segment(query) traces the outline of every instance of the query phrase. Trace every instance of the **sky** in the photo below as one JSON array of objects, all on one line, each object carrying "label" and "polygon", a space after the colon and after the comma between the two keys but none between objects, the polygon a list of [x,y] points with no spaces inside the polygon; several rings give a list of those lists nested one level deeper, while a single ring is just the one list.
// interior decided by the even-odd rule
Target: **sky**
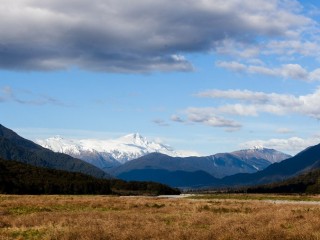
[{"label": "sky", "polygon": [[190,150],[205,155],[253,147],[257,145],[295,154],[309,146],[320,143],[320,1],[270,0],[169,0],[137,0],[133,2],[125,0],[46,0],[2,0],[0,7],[0,124],[12,129],[25,138],[35,140],[59,135],[66,138],[84,138],[109,139],[136,132],[150,139],[165,143],[178,150]]}]

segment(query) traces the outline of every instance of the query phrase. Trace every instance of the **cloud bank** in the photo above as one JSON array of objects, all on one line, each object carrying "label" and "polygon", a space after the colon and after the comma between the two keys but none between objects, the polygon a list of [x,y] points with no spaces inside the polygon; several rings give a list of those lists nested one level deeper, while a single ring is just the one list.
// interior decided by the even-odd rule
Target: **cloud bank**
[{"label": "cloud bank", "polygon": [[221,61],[216,63],[217,66],[236,72],[244,72],[250,74],[259,74],[268,76],[279,77],[286,79],[290,79],[301,80],[310,82],[315,81],[320,81],[320,68],[317,68],[311,71],[309,71],[298,64],[285,64],[280,67],[276,68],[272,68],[263,66],[255,65],[247,65],[234,61],[229,62]]},{"label": "cloud bank", "polygon": [[186,120],[177,115],[173,115],[171,118],[172,121],[180,123],[192,123],[203,124],[212,127],[224,128],[227,131],[235,131],[239,130],[242,126],[241,124],[237,122],[223,117],[218,115],[214,108],[200,108],[190,107],[184,111],[184,115],[186,115]]},{"label": "cloud bank", "polygon": [[[293,114],[313,118],[320,121],[320,109],[319,105],[320,99],[320,87],[317,90],[310,94],[297,96],[288,94],[257,92],[246,90],[220,90],[216,89],[204,91],[195,94],[194,96],[201,98],[223,99],[226,103],[221,105],[210,107],[189,107],[177,114],[171,116],[171,120],[178,123],[196,123],[214,127],[224,128],[228,131],[236,131],[242,128],[242,124],[230,118],[230,116],[251,117],[257,117],[262,113],[266,113],[280,116]],[[278,129],[276,133],[283,134],[293,133],[292,130],[286,128],[284,129]],[[216,105],[214,101],[212,105]]]},{"label": "cloud bank", "polygon": [[249,56],[255,54],[257,39],[266,39],[278,37],[292,37],[299,36],[313,21],[299,12],[301,8],[297,1],[291,1],[291,7],[288,7],[288,1],[280,0],[264,1],[238,0],[194,1],[190,0],[158,1],[137,0],[133,3],[128,1],[106,0],[72,0],[68,1],[56,0],[43,1],[39,0],[2,0],[0,7],[1,20],[0,25],[0,69],[45,71],[74,68],[75,67],[92,71],[119,72],[189,71],[193,70],[192,63],[184,56],[194,53],[216,51],[227,41],[250,45],[252,50],[242,53]]},{"label": "cloud bank", "polygon": [[308,116],[320,120],[320,108],[318,103],[320,102],[320,88],[310,94],[298,96],[287,94],[257,92],[246,90],[211,90],[200,92],[196,94],[197,97],[234,100],[239,102],[232,104],[228,104],[217,107],[211,108],[211,112],[234,115],[245,116],[258,116],[261,112],[278,115],[293,114],[298,114],[304,116]]}]

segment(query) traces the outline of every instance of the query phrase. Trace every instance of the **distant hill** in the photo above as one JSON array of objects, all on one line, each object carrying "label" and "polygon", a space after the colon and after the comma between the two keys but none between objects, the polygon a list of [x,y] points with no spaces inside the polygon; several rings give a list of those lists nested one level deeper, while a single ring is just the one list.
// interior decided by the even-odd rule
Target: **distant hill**
[{"label": "distant hill", "polygon": [[252,173],[264,169],[272,163],[281,161],[292,156],[276,151],[276,150],[261,148],[263,149],[251,149],[228,153],[221,153],[204,157],[173,157],[159,153],[152,153],[130,161],[112,170],[111,173],[120,177],[125,173],[129,173],[134,170],[142,170],[146,173],[147,169],[152,169],[172,171],[186,171],[188,172],[203,171],[217,178],[221,178],[227,176],[239,173]]},{"label": "distant hill", "polygon": [[291,158],[285,160],[279,163],[275,163],[263,170],[252,174],[238,174],[231,176],[226,177],[222,179],[220,183],[213,183],[213,185],[218,186],[243,186],[247,185],[249,186],[269,183],[282,181],[284,180],[312,170],[320,168],[320,144],[308,148]]},{"label": "distant hill", "polygon": [[29,140],[23,138],[11,130],[0,125],[0,157],[7,160],[14,160],[25,163],[40,167],[44,167],[53,169],[62,170],[73,172],[79,172],[100,178],[111,178],[111,176],[100,169],[84,161],[77,159],[65,154],[57,153],[42,147]]},{"label": "distant hill", "polygon": [[174,157],[159,153],[152,153],[130,161],[112,170],[111,174],[125,180],[131,180],[156,181],[176,187],[194,188],[213,184],[217,184],[221,182],[218,178],[220,178],[239,173],[253,173],[263,169],[275,162],[278,162],[291,156],[271,149],[259,148],[254,148],[252,149],[242,150],[230,153],[221,153],[205,157]]},{"label": "distant hill", "polygon": [[130,161],[114,169],[111,173],[112,174],[119,177],[126,173],[137,170],[145,170],[146,175],[148,170],[164,170],[173,172],[176,171],[192,172],[199,171],[203,171],[213,176],[220,177],[236,173],[243,172],[254,172],[257,170],[248,164],[242,161],[238,158],[231,155],[228,155],[224,160],[221,156],[213,157],[188,157],[184,158],[178,157],[172,157],[164,154],[158,153],[152,153],[145,156]]},{"label": "distant hill", "polygon": [[3,194],[120,194],[124,195],[131,194],[144,195],[175,194],[179,194],[180,192],[165,185],[157,183],[145,182],[127,182],[115,179],[100,179],[80,173],[73,173],[65,171],[44,168],[38,167],[15,161],[11,161],[0,159],[0,193]]}]

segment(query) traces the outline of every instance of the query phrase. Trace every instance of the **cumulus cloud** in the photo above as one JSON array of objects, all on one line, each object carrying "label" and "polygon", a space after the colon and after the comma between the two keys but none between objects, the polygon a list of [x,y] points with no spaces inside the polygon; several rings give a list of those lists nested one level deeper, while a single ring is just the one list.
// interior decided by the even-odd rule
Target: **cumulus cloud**
[{"label": "cumulus cloud", "polygon": [[[220,42],[216,43],[215,49],[217,53],[243,59],[250,61],[255,60],[259,60],[258,58],[262,56],[273,56],[271,55],[279,56],[279,59],[290,59],[301,58],[301,56],[308,57],[313,57],[319,60],[320,45],[319,40],[311,38],[311,39],[299,37],[300,38],[284,38],[280,40],[273,40],[262,42],[257,43],[254,45],[249,42],[242,42],[236,41],[232,39],[226,39]],[[312,32],[317,31],[316,29],[310,29],[305,32]]]},{"label": "cumulus cloud", "polygon": [[312,81],[320,81],[320,67],[312,71],[309,71],[298,64],[285,64],[278,68],[271,68],[263,66],[250,65],[246,65],[235,61],[228,62],[224,61],[220,61],[215,64],[219,67],[226,68],[226,69],[237,72],[244,72],[250,74],[260,74],[270,76],[281,77],[287,79],[291,79],[307,81],[311,82]]},{"label": "cumulus cloud", "polygon": [[[226,117],[226,115],[239,116],[246,116],[257,117],[262,113],[266,113],[274,115],[280,115],[293,114],[310,117],[315,119],[320,120],[320,108],[318,103],[320,102],[320,88],[310,94],[298,96],[287,94],[257,92],[246,90],[217,90],[217,89],[200,92],[194,95],[197,97],[229,100],[228,104],[212,107],[191,107],[184,110],[185,120],[179,115],[173,115],[171,118],[172,121],[184,123],[185,122],[200,123],[208,126],[225,128],[226,130],[231,131],[239,130],[242,126],[239,122],[233,120]],[[278,129],[277,133],[291,133],[291,130],[287,129]],[[234,103],[231,101],[237,101]]]},{"label": "cumulus cloud", "polygon": [[202,124],[213,127],[218,127],[226,129],[228,131],[236,131],[238,130],[242,127],[241,124],[235,121],[228,119],[225,118],[216,114],[216,110],[213,108],[189,108],[185,110],[185,113],[189,122]]},{"label": "cumulus cloud", "polygon": [[272,54],[283,55],[288,55],[288,56],[297,54],[305,56],[309,56],[318,57],[320,49],[320,46],[318,42],[314,41],[304,40],[305,41],[294,39],[290,39],[292,40],[283,40],[279,41],[273,40],[267,43],[265,47],[264,53],[268,55]]},{"label": "cumulus cloud", "polygon": [[277,150],[287,152],[293,154],[297,153],[309,147],[320,143],[320,136],[313,136],[308,138],[293,137],[285,139],[277,139],[277,138],[266,140],[254,140],[242,143],[240,146],[242,148],[250,148],[257,145],[262,146],[266,148],[276,149]]},{"label": "cumulus cloud", "polygon": [[298,96],[287,94],[256,92],[245,90],[209,90],[198,93],[194,96],[209,98],[219,98],[240,101],[240,103],[230,104],[214,108],[213,110],[217,113],[224,113],[236,115],[249,116],[256,116],[262,112],[279,115],[290,114],[298,114],[311,117],[320,120],[320,108],[318,103],[320,102],[320,89],[317,89],[316,91],[310,94]]},{"label": "cumulus cloud", "polygon": [[215,49],[218,54],[230,55],[232,56],[244,58],[249,58],[251,59],[258,56],[261,51],[260,47],[261,48],[260,44],[256,45],[253,45],[249,43],[236,41],[232,39],[226,39],[216,43]]},{"label": "cumulus cloud", "polygon": [[256,0],[253,5],[251,0],[224,0],[208,1],[174,0],[152,1],[138,0],[133,3],[127,1],[107,0],[81,0],[73,1],[51,0],[47,1],[37,0],[2,0],[0,7],[1,20],[0,25],[0,68],[18,70],[48,70],[65,69],[73,67],[96,71],[119,72],[185,71],[191,71],[194,67],[185,57],[188,53],[216,51],[221,52],[228,42],[250,45],[247,50],[238,53],[243,56],[253,56],[257,54],[257,39],[270,39],[276,37],[285,37],[298,36],[305,28],[313,23],[311,19],[302,15],[299,11],[301,7],[297,1],[289,8],[286,0],[276,0],[272,1]]}]

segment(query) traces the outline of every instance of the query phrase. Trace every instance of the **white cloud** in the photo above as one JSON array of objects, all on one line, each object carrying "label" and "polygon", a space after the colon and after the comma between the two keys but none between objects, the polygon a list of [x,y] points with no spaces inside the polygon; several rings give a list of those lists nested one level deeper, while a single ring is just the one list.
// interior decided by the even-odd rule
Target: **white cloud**
[{"label": "white cloud", "polygon": [[286,79],[291,79],[307,81],[311,82],[312,81],[320,81],[320,68],[314,69],[313,71],[309,71],[298,64],[285,64],[278,68],[271,68],[263,66],[247,65],[234,61],[228,62],[224,61],[220,61],[215,64],[219,67],[225,68],[232,71],[239,72],[243,72],[251,74],[260,74],[269,76],[280,77]]},{"label": "white cloud", "polygon": [[318,57],[319,55],[320,49],[320,45],[318,42],[305,40],[305,41],[297,39],[290,39],[288,40],[283,40],[279,41],[273,40],[267,43],[264,50],[261,50],[267,55],[275,54],[280,55],[287,55],[289,56],[297,54],[305,56],[309,56]]},{"label": "white cloud", "polygon": [[217,98],[232,99],[248,101],[264,102],[268,101],[268,94],[261,92],[254,92],[247,90],[222,90],[212,89],[214,90],[209,90],[198,93],[194,95],[198,97],[209,98]]},{"label": "white cloud", "polygon": [[319,81],[320,79],[320,68],[317,69],[313,71],[309,74],[309,77],[311,81]]},{"label": "white cloud", "polygon": [[248,58],[252,59],[260,54],[260,46],[258,45],[253,45],[249,43],[236,41],[232,39],[225,39],[221,41],[216,43],[215,48],[217,53],[220,54],[235,56],[235,57]]},{"label": "white cloud", "polygon": [[213,127],[217,127],[224,128],[228,131],[234,131],[238,130],[242,127],[241,124],[235,121],[228,119],[225,118],[216,114],[216,110],[213,108],[189,108],[185,110],[185,113],[189,122],[198,123]]},{"label": "white cloud", "polygon": [[287,152],[293,154],[297,153],[309,147],[320,143],[320,136],[312,136],[312,137],[305,139],[298,137],[293,137],[285,139],[277,139],[277,138],[266,140],[254,140],[242,143],[240,146],[242,148],[250,148],[253,146],[260,145],[266,148],[276,149],[277,150]]},{"label": "white cloud", "polygon": [[[310,94],[297,96],[286,94],[255,92],[247,90],[209,90],[197,93],[195,96],[203,98],[223,99],[230,100],[228,103],[218,106],[212,107],[191,107],[184,110],[183,115],[185,115],[186,121],[179,115],[173,115],[171,118],[172,121],[184,123],[200,123],[208,126],[225,128],[228,131],[234,131],[238,130],[243,126],[238,122],[230,119],[225,115],[258,117],[262,113],[266,113],[274,115],[285,115],[292,114],[311,117],[320,120],[320,109],[319,105],[320,99],[320,88]],[[283,134],[292,133],[292,131],[288,129],[278,129],[277,132]],[[232,101],[237,101],[236,103],[232,103]]]},{"label": "white cloud", "polygon": [[308,71],[302,67],[298,64],[288,64],[284,65],[280,68],[275,70],[278,75],[282,76],[287,79],[298,79],[310,81],[312,79],[310,79]]},{"label": "white cloud", "polygon": [[214,108],[213,109],[216,113],[223,114],[233,115],[246,116],[257,116],[258,114],[257,108],[254,106],[238,104],[232,104],[234,105],[228,104],[226,105],[225,105]]},{"label": "white cloud", "polygon": [[248,68],[247,66],[241,63],[234,61],[229,62],[221,61],[219,62],[217,62],[216,65],[223,68],[237,72],[242,72],[247,70]]},{"label": "white cloud", "polygon": [[77,67],[88,70],[112,72],[189,71],[193,70],[192,64],[184,56],[189,53],[208,52],[214,51],[223,52],[230,43],[236,43],[237,54],[242,57],[251,57],[258,54],[258,39],[271,40],[275,38],[298,36],[308,27],[313,24],[313,20],[303,15],[300,4],[296,1],[293,7],[288,8],[287,0],[275,0],[271,1],[257,0],[229,0],[201,1],[182,0],[168,1],[170,0],[155,1],[137,0],[133,3],[128,1],[106,0],[72,0],[68,1],[58,0],[43,1],[39,0],[2,0],[0,7],[1,20],[0,25],[0,50],[1,54],[0,63],[0,68],[18,70],[40,70],[44,71]]},{"label": "white cloud", "polygon": [[234,115],[251,116],[256,116],[262,112],[279,115],[290,114],[298,114],[304,116],[308,116],[320,120],[320,109],[319,105],[320,99],[320,88],[313,93],[306,95],[297,96],[286,94],[255,92],[247,90],[210,90],[198,93],[194,96],[210,98],[220,98],[240,101],[240,103],[223,105],[210,110],[218,114],[221,113],[225,113]]}]

